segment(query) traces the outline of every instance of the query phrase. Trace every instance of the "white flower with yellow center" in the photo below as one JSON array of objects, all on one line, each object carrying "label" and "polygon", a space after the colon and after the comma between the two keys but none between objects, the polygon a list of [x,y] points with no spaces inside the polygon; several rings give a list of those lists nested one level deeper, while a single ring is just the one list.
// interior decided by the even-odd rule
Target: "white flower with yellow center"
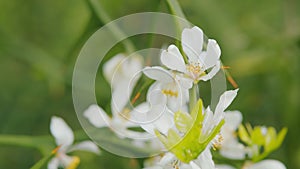
[{"label": "white flower with yellow center", "polygon": [[77,144],[73,145],[74,139],[74,135],[72,130],[71,129],[65,122],[62,118],[55,116],[51,118],[50,129],[51,133],[55,139],[57,147],[58,146],[60,146],[54,158],[52,158],[48,164],[48,169],[57,169],[61,167],[65,168],[66,169],[75,169],[79,165],[80,161],[79,157],[75,156],[70,156],[66,154],[77,150],[82,150],[95,153],[99,155],[100,151],[96,144],[95,144],[91,141],[84,141]]},{"label": "white flower with yellow center", "polygon": [[[165,97],[167,101],[166,103],[168,108],[175,112],[181,109],[185,109],[186,104],[187,106],[188,96],[188,89],[192,87],[185,77],[184,79],[180,74],[173,73],[166,70],[161,67],[157,66],[153,66],[155,67],[147,67],[143,69],[143,73],[148,77],[157,81],[151,85],[147,93],[147,98],[154,92],[160,91],[163,95],[156,95],[159,97]],[[161,98],[152,98],[155,100],[161,100]]]},{"label": "white flower with yellow center", "polygon": [[130,112],[132,111],[125,107],[130,102],[130,96],[135,85],[136,85],[137,81],[140,76],[139,72],[141,71],[142,67],[142,63],[141,59],[137,56],[127,57],[122,54],[118,54],[104,64],[103,68],[103,72],[104,76],[111,85],[112,93],[111,103],[111,107],[112,117],[109,117],[105,111],[102,108],[95,104],[91,105],[83,112],[83,116],[88,119],[91,124],[98,128],[107,127],[111,128],[119,137],[135,137],[139,135],[139,132],[134,132],[127,129],[130,127],[139,127],[139,125],[131,122],[130,119]]},{"label": "white flower with yellow center", "polygon": [[200,99],[197,103],[190,114],[183,112],[179,111],[174,113],[174,120],[176,128],[169,129],[167,133],[163,132],[154,129],[155,133],[159,139],[165,146],[170,152],[165,155],[162,159],[155,167],[170,168],[180,168],[203,169],[215,169],[215,167],[210,150],[211,146],[217,147],[220,143],[218,135],[222,126],[224,123],[224,113],[225,109],[229,106],[236,96],[238,90],[231,90],[225,92],[221,95],[218,103],[214,112],[211,111],[209,107],[204,111],[203,108],[202,102]]},{"label": "white flower with yellow center", "polygon": [[114,116],[118,116],[118,114],[124,111],[123,109],[129,101],[131,99],[129,99],[133,89],[135,86],[141,74],[139,73],[142,69],[142,60],[140,57],[136,56],[127,57],[123,54],[117,54],[117,55],[113,57],[103,65],[103,74],[106,79],[111,85],[112,97],[111,102],[111,106],[112,112]]},{"label": "white flower with yellow center", "polygon": [[232,159],[244,159],[247,151],[244,145],[238,142],[237,134],[237,130],[240,125],[242,122],[242,117],[243,119],[241,112],[237,111],[226,111],[225,114],[225,123],[221,130],[221,134],[223,138],[222,145],[221,145],[219,150],[221,155],[227,158]]},{"label": "white flower with yellow center", "polygon": [[[161,55],[161,62],[168,68],[172,70],[177,71],[184,74],[185,77],[189,79],[190,87],[193,83],[197,83],[201,80],[206,81],[210,79],[219,71],[220,67],[220,60],[221,51],[219,46],[216,41],[212,39],[208,39],[206,50],[203,50],[204,38],[203,32],[200,28],[195,26],[191,29],[187,28],[183,30],[181,39],[182,37],[181,45],[182,43],[182,48],[188,59],[188,64],[185,63],[183,57],[178,48],[174,45],[170,45],[167,50],[164,50]],[[206,72],[211,69],[208,73]]]}]

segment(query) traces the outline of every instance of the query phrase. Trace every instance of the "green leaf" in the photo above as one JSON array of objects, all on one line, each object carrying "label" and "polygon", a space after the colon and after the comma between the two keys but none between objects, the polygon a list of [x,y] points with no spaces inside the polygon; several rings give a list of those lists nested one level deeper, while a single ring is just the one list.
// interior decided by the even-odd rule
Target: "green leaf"
[{"label": "green leaf", "polygon": [[[215,137],[219,132],[225,121],[224,119],[216,126],[214,128],[210,134],[202,136],[202,131],[204,116],[202,113],[203,104],[200,98],[197,103],[194,107],[191,113],[192,118],[187,114],[182,113],[178,111],[175,116],[175,123],[181,123],[176,125],[180,127],[182,131],[187,129],[187,131],[183,137],[180,137],[178,133],[176,133],[172,128],[168,132],[168,136],[164,137],[161,133],[155,130],[155,132],[159,139],[181,162],[188,163],[192,160],[196,159],[199,155],[208,145]],[[203,141],[199,141],[202,137]],[[182,117],[184,119],[178,119]],[[188,129],[187,126],[191,126]]]},{"label": "green leaf", "polygon": [[178,140],[179,142],[181,138],[175,130],[171,129],[169,129],[168,133],[168,137],[167,135],[169,142],[170,143],[168,143],[170,147],[171,147],[177,143],[178,143]]},{"label": "green leaf", "polygon": [[238,134],[240,139],[244,142],[249,145],[253,144],[252,143],[251,139],[247,131],[243,125],[240,125],[238,129]]},{"label": "green leaf", "polygon": [[208,144],[210,141],[214,139],[216,135],[220,132],[222,126],[223,126],[225,122],[224,118],[223,121],[222,119],[218,125],[214,127],[210,134],[205,141],[204,144]]},{"label": "green leaf", "polygon": [[255,127],[251,134],[251,139],[254,144],[260,145],[264,145],[265,141],[265,138],[263,134],[262,135],[261,127]]},{"label": "green leaf", "polygon": [[288,129],[285,127],[278,133],[276,143],[277,141],[277,147],[280,147],[287,133]]},{"label": "green leaf", "polygon": [[174,114],[174,119],[176,128],[181,132],[186,133],[191,127],[193,123],[193,120],[191,116],[187,113],[184,113],[179,111]]},{"label": "green leaf", "polygon": [[267,133],[265,137],[266,140],[265,145],[265,151],[270,152],[275,149],[276,149],[276,140],[277,136],[275,128],[271,127],[268,127]]}]

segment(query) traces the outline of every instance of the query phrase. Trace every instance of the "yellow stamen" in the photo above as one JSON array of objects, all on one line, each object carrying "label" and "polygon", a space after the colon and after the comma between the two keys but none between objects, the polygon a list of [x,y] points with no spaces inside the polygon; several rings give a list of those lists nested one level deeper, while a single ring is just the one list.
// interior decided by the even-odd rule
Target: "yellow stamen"
[{"label": "yellow stamen", "polygon": [[187,70],[195,74],[199,74],[201,71],[201,69],[199,63],[192,63],[188,65],[187,66]]},{"label": "yellow stamen", "polygon": [[164,90],[166,89],[162,90],[162,93],[168,96],[172,96],[170,97],[174,96],[172,97],[178,97],[178,91],[166,90]]},{"label": "yellow stamen", "polygon": [[222,136],[223,135],[219,135],[217,139],[213,144],[213,150],[217,150],[217,149],[221,148],[222,142],[224,140]]},{"label": "yellow stamen", "polygon": [[71,163],[65,168],[68,169],[76,169],[78,166],[80,162],[80,158],[76,156],[74,156],[73,158],[72,156],[72,160]]},{"label": "yellow stamen", "polygon": [[130,109],[126,108],[124,108],[122,112],[119,113],[120,116],[126,120],[128,120],[130,117]]}]

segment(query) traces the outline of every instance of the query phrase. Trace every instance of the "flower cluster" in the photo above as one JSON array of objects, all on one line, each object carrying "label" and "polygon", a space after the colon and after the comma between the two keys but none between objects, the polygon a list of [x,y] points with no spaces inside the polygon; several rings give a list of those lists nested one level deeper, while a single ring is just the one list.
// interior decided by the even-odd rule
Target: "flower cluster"
[{"label": "flower cluster", "polygon": [[[160,142],[156,147],[167,149],[161,155],[147,159],[144,164],[144,169],[161,169],[165,168],[186,169],[230,169],[234,168],[253,169],[285,169],[285,165],[276,160],[265,159],[269,154],[280,146],[284,139],[287,129],[283,129],[277,134],[274,128],[261,126],[251,127],[250,123],[242,126],[242,114],[238,111],[226,111],[237,95],[239,89],[229,90],[222,93],[216,106],[209,105],[205,106],[199,95],[198,87],[202,81],[209,81],[221,70],[221,50],[216,40],[211,39],[205,40],[203,31],[197,26],[183,30],[181,38],[181,47],[171,45],[161,52],[160,59],[162,66],[143,67],[143,61],[137,57],[127,57],[123,54],[119,54],[106,62],[103,68],[103,73],[112,90],[111,109],[111,116],[102,108],[95,104],[89,106],[83,113],[86,120],[96,128],[109,127],[120,139],[127,138],[137,138],[147,136],[157,137]],[[49,163],[48,168],[56,168],[60,166],[75,168],[79,161],[79,157],[70,157],[65,154],[76,149],[91,151],[95,153],[100,152],[92,142],[83,142],[71,147],[73,140],[73,133],[63,120],[54,116],[51,123],[51,132],[56,139],[57,145],[61,145],[56,157]],[[153,81],[146,94],[145,99],[136,106],[131,105],[131,97],[138,80],[142,76],[140,72]],[[130,129],[132,127],[142,128],[144,132],[137,132]],[[145,139],[138,145],[143,146],[142,142],[150,140]],[[229,165],[225,162],[232,160]]]},{"label": "flower cluster", "polygon": [[48,169],[57,169],[61,167],[68,169],[76,169],[80,162],[80,158],[76,156],[69,156],[66,154],[77,150],[81,150],[95,153],[99,155],[100,151],[97,145],[91,141],[83,141],[74,145],[72,145],[74,141],[74,135],[72,130],[71,129],[65,122],[62,118],[54,116],[51,120],[50,129],[51,133],[55,139],[56,145],[58,146],[58,150],[55,157],[51,159],[49,163],[48,164]]}]

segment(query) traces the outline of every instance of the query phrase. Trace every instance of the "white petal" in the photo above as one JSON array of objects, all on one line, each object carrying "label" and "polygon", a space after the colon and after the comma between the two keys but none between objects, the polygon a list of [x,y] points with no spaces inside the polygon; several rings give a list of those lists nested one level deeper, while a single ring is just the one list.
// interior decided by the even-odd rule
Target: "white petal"
[{"label": "white petal", "polygon": [[238,140],[232,139],[229,143],[229,140],[224,141],[220,150],[220,154],[225,157],[230,159],[234,159],[239,160],[245,159],[246,151],[245,147],[240,143],[236,141]]},{"label": "white petal", "polygon": [[165,134],[167,134],[168,130],[174,125],[173,118],[173,116],[170,111],[166,107],[163,111],[161,107],[152,107],[152,109],[148,112],[147,119],[148,123],[146,124],[142,124],[141,126],[144,130],[153,135],[155,135],[154,130],[155,129],[156,129]]},{"label": "white petal", "polygon": [[126,60],[123,61],[121,67],[122,68],[121,71],[128,79],[133,79],[133,78],[137,73],[141,71],[143,67],[141,58],[140,57],[132,56],[131,57],[127,57]]},{"label": "white petal", "polygon": [[235,131],[239,126],[242,122],[243,117],[242,116],[241,112],[239,111],[226,111],[225,116],[225,122],[224,127],[228,128],[233,131]]},{"label": "white petal", "polygon": [[[210,109],[209,106],[206,111],[203,123],[203,129],[202,127],[203,136],[206,136],[213,127],[214,123],[213,122],[213,113]],[[202,139],[201,141],[203,141]]]},{"label": "white petal", "polygon": [[90,106],[89,107],[88,109],[84,111],[83,116],[88,119],[91,124],[98,128],[109,126],[110,120],[110,119],[103,109],[97,105],[94,104]]},{"label": "white petal", "polygon": [[122,80],[124,81],[120,81],[118,85],[117,84],[115,88],[112,92],[111,107],[111,108],[113,116],[115,116],[121,112],[122,112],[124,108],[130,100],[130,96],[132,92],[133,87],[130,80]]},{"label": "white petal", "polygon": [[123,54],[116,54],[118,55],[114,56],[108,61],[103,65],[103,74],[106,79],[110,84],[113,77],[113,75],[114,75],[117,68],[125,57]]},{"label": "white petal", "polygon": [[146,132],[140,132],[134,131],[127,129],[126,129],[121,132],[123,133],[118,133],[124,137],[122,138],[126,137],[127,138],[131,138],[136,140],[137,139],[142,139],[138,141],[142,142],[147,139],[152,138],[153,138],[153,136]]},{"label": "white petal", "polygon": [[173,161],[173,160],[177,158],[171,153],[166,153],[162,158],[159,163],[159,164],[163,166],[167,165]]},{"label": "white petal", "polygon": [[54,116],[51,118],[50,129],[51,133],[54,137],[57,145],[61,145],[63,147],[59,148],[62,150],[71,145],[73,145],[72,144],[74,140],[74,135],[72,130],[71,129],[62,118]]},{"label": "white petal", "polygon": [[209,38],[207,47],[206,56],[204,58],[203,64],[205,68],[205,70],[215,65],[219,59],[221,54],[221,51],[219,46],[215,40],[210,39]]},{"label": "white petal", "polygon": [[190,78],[186,78],[181,76],[177,76],[178,81],[179,79],[180,86],[181,86],[185,89],[181,89],[181,90],[188,89],[192,88],[193,84],[193,80]]},{"label": "white petal", "polygon": [[193,169],[201,169],[197,164],[192,161],[189,163],[192,168]]},{"label": "white petal", "polygon": [[247,167],[247,169],[286,169],[286,166],[282,163],[280,161],[274,160],[264,160]]},{"label": "white petal", "polygon": [[200,76],[200,80],[206,81],[212,79],[213,77],[214,76],[219,72],[220,68],[220,61],[217,61],[216,65],[215,65],[209,73],[201,77]]},{"label": "white petal", "polygon": [[147,101],[152,105],[165,105],[167,100],[166,95],[165,96],[162,92],[161,85],[159,82],[155,82],[155,84],[154,82],[148,90],[147,93]]},{"label": "white petal", "polygon": [[153,66],[155,67],[147,67],[143,69],[143,73],[150,78],[161,82],[164,83],[170,83],[174,81],[174,79],[170,73],[166,70],[161,67],[157,66]]},{"label": "white petal", "polygon": [[212,155],[209,149],[209,145],[199,156],[194,162],[202,169],[215,169],[215,167],[214,163],[212,159]]},{"label": "white petal", "polygon": [[178,97],[168,97],[167,106],[172,112],[176,112],[180,110],[183,110],[183,108],[186,104],[186,100],[183,100],[186,98],[183,98],[181,93],[179,91],[179,93]]},{"label": "white petal", "polygon": [[203,45],[203,34],[202,30],[198,27],[194,26],[196,27],[194,27],[190,29],[187,28],[183,30],[182,35],[182,46],[183,50],[186,54],[189,59],[189,61],[197,62],[200,55],[202,51]]},{"label": "white petal", "polygon": [[216,169],[236,169],[233,167],[228,165],[218,164],[220,165],[216,165]]},{"label": "white petal", "polygon": [[135,107],[133,109],[129,114],[130,114],[130,120],[137,123],[141,123],[140,124],[144,122],[147,118],[147,113],[150,109],[150,104],[148,102],[144,102]]},{"label": "white petal", "polygon": [[95,153],[96,154],[100,154],[100,150],[96,144],[91,141],[85,141],[81,142],[72,146],[68,151],[69,152],[75,151],[77,150],[81,150]]},{"label": "white petal", "polygon": [[58,169],[59,167],[59,159],[55,157],[56,158],[53,158],[49,161],[51,162],[48,162],[47,168],[50,169]]},{"label": "white petal", "polygon": [[76,157],[65,155],[67,154],[60,154],[59,159],[63,167],[63,168],[67,168],[72,162]]},{"label": "white petal", "polygon": [[163,50],[161,54],[161,62],[170,69],[172,70],[176,70],[181,72],[185,72],[186,70],[186,65],[185,65],[183,57],[180,52],[178,48],[174,45],[170,45],[167,50]]},{"label": "white petal", "polygon": [[237,95],[237,93],[239,89],[234,89],[236,90],[232,90],[226,91],[221,95],[218,103],[216,107],[215,112],[216,114],[220,114],[224,112],[224,111],[232,102]]}]

